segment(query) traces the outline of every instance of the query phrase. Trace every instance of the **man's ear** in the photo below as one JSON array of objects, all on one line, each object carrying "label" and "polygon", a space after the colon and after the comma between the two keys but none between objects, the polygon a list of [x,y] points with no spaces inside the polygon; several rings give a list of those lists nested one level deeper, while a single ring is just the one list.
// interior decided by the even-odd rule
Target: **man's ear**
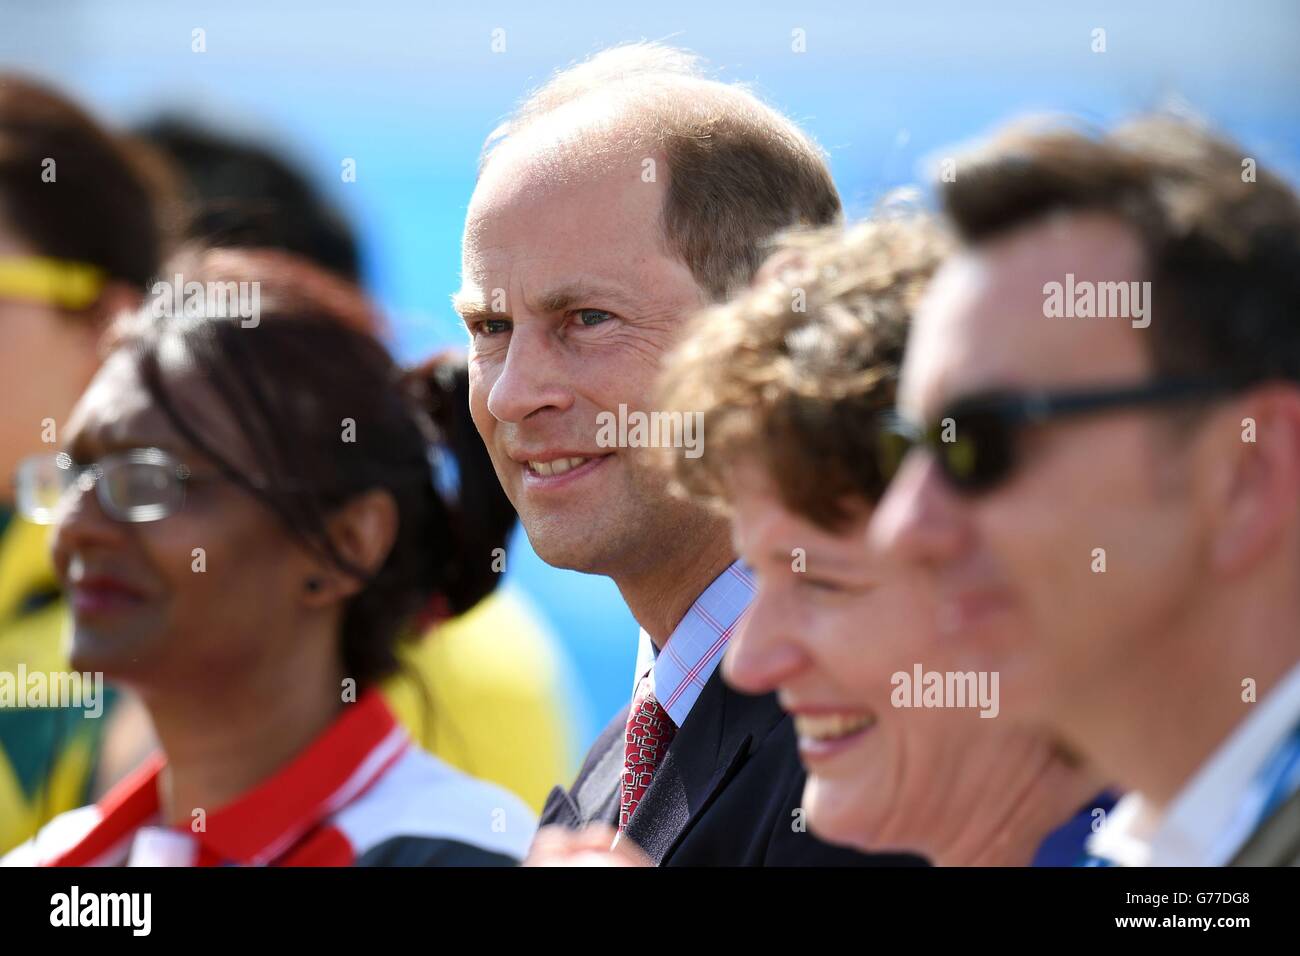
[{"label": "man's ear", "polygon": [[[396,539],[399,526],[398,508],[391,493],[382,489],[372,489],[355,496],[335,511],[327,521],[327,530],[336,550],[345,561],[369,574],[377,572],[387,559]],[[304,582],[304,597],[310,605],[321,606],[351,597],[364,587],[365,582],[339,569],[322,564],[316,568],[311,583]]]},{"label": "man's ear", "polygon": [[[1282,384],[1254,390],[1246,402],[1236,403],[1241,412],[1240,420],[1228,423],[1233,429],[1225,438],[1215,437],[1211,451],[1227,469],[1221,480],[1214,483],[1212,507],[1218,515],[1211,557],[1217,570],[1230,575],[1249,567],[1279,545],[1296,522],[1300,493],[1300,389]],[[1227,449],[1222,443],[1226,440],[1232,443]]]}]

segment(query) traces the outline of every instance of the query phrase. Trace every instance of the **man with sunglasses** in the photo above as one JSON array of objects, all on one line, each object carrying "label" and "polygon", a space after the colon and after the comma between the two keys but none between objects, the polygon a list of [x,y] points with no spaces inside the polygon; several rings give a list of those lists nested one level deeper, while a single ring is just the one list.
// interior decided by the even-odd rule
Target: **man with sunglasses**
[{"label": "man with sunglasses", "polygon": [[[869,532],[875,546],[930,575],[941,596],[939,620],[962,667],[1000,672],[1003,718],[1046,725],[1067,747],[1129,792],[1093,839],[1093,852],[1107,863],[1169,865],[1300,863],[1300,202],[1291,188],[1235,146],[1185,122],[1151,117],[1102,136],[1058,128],[1016,126],[956,164],[956,180],[941,187],[943,205],[963,247],[940,269],[911,331],[900,384],[899,410],[881,450],[883,464],[897,471]],[[1124,315],[1064,318],[1047,300],[1065,282],[1090,293],[1121,283],[1150,282],[1145,326]]]}]

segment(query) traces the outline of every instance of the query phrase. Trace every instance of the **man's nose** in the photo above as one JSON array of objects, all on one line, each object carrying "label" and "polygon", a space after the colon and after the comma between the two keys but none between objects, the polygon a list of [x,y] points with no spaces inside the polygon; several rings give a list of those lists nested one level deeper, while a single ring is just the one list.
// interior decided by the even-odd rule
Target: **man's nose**
[{"label": "man's nose", "polygon": [[884,558],[905,566],[933,567],[953,558],[961,548],[964,531],[960,513],[961,503],[946,485],[938,467],[928,455],[914,450],[888,487],[872,518],[868,531],[868,545]]},{"label": "man's nose", "polygon": [[573,405],[572,365],[561,352],[561,348],[547,329],[515,326],[501,370],[490,388],[487,405],[489,412],[500,422],[518,423],[545,409],[566,410]]}]

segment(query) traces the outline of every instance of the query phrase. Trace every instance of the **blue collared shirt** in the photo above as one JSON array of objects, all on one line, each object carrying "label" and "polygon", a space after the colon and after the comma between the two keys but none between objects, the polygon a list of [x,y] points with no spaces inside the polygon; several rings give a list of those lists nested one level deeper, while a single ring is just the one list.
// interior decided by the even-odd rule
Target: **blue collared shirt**
[{"label": "blue collared shirt", "polygon": [[656,697],[676,726],[681,727],[706,683],[716,668],[744,613],[752,601],[755,590],[753,572],[738,559],[719,575],[691,605],[660,651],[643,628],[640,633],[640,643],[632,694],[648,674]]}]

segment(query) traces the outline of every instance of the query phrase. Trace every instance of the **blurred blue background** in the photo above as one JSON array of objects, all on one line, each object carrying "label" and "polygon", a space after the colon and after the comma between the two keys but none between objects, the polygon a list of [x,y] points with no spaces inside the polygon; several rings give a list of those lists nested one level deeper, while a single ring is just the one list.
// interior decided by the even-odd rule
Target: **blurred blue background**
[{"label": "blurred blue background", "polygon": [[[405,0],[307,3],[65,0],[40,3],[0,0],[0,66],[40,74],[117,123],[135,123],[169,111],[271,144],[310,176],[352,221],[362,241],[367,284],[390,314],[397,354],[410,361],[465,337],[447,300],[459,281],[459,238],[482,141],[522,95],[557,69],[616,42],[661,39],[702,54],[722,78],[744,81],[799,122],[824,146],[850,213],[866,213],[882,191],[923,179],[924,163],[1011,115],[1027,111],[1064,111],[1101,123],[1141,109],[1181,103],[1239,138],[1259,163],[1300,180],[1300,2],[1261,0],[1231,4],[1200,0],[1051,4],[1039,2],[773,3],[663,0],[655,4],[451,3]],[[521,533],[509,553],[508,582],[540,608],[568,655],[579,721],[574,753],[580,753],[630,692],[638,629],[610,581],[548,568],[535,557]],[[343,159],[356,160],[356,182],[341,181]],[[205,31],[206,53],[190,50],[195,28]],[[1093,52],[1096,29],[1105,30],[1105,52]],[[793,51],[795,30],[803,30],[807,52]]]}]

